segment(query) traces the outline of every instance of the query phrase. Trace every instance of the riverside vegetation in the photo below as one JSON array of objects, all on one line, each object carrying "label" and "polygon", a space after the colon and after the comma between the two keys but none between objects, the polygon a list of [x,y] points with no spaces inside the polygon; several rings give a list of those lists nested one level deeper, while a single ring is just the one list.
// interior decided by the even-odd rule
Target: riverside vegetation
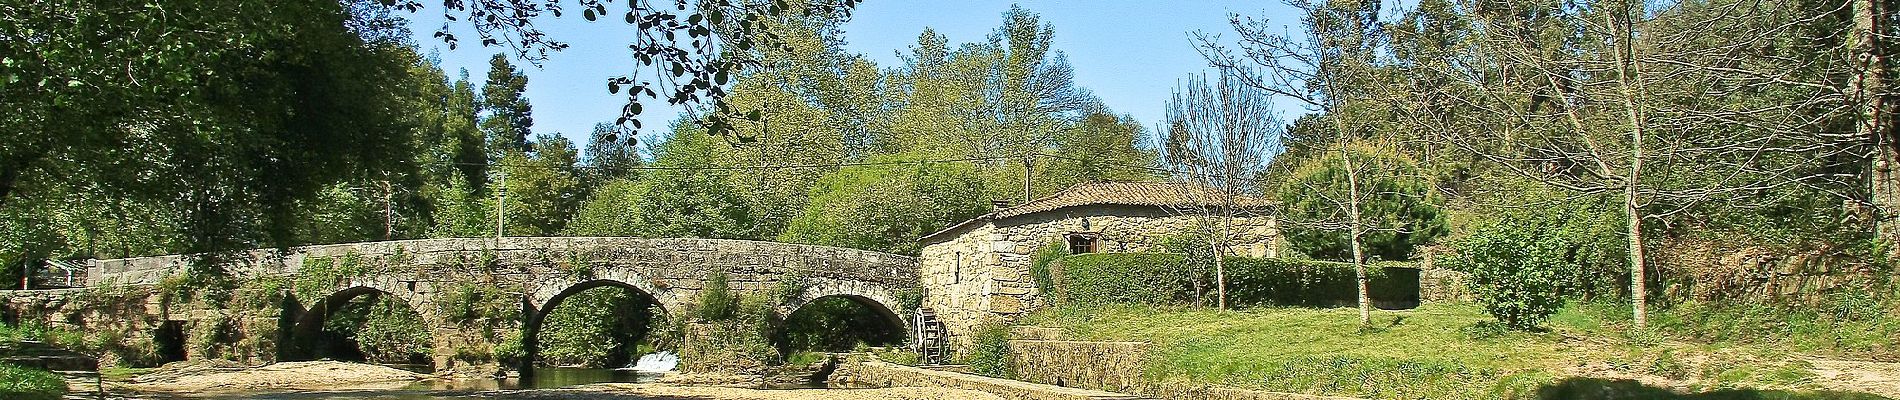
[{"label": "riverside vegetation", "polygon": [[[1708,398],[1883,399],[1865,389],[1893,395],[1895,387],[1869,389],[1854,382],[1836,382],[1823,376],[1828,360],[1900,360],[1900,347],[1891,342],[1900,332],[1900,291],[1839,292],[1803,304],[1682,302],[1659,308],[1648,328],[1635,328],[1626,309],[1606,299],[1573,300],[1559,294],[1575,276],[1545,269],[1543,281],[1529,275],[1513,295],[1477,295],[1472,302],[1431,302],[1414,309],[1381,313],[1372,325],[1359,324],[1350,309],[1329,307],[1352,302],[1351,266],[1343,263],[1230,258],[1229,279],[1240,287],[1279,289],[1230,292],[1232,310],[1211,309],[1193,282],[1203,282],[1209,270],[1182,254],[1154,253],[1064,255],[1052,249],[1038,256],[1039,271],[1054,271],[1045,288],[1055,305],[1014,322],[1019,325],[1059,328],[1068,339],[1153,342],[1143,379],[1159,383],[1209,384],[1285,392],[1376,398],[1485,399],[1495,398],[1554,399],[1589,398],[1605,390],[1620,391],[1627,398]],[[1009,330],[998,324],[979,331],[967,361],[977,373],[1011,377]],[[1500,283],[1475,279],[1468,282],[1474,291]],[[1475,238],[1460,243],[1481,243],[1491,239]]]}]

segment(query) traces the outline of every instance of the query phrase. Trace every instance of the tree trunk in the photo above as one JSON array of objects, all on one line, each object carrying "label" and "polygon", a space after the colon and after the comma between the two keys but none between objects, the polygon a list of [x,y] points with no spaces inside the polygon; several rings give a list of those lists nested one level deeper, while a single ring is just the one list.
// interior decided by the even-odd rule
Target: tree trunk
[{"label": "tree trunk", "polygon": [[1215,231],[1209,241],[1211,254],[1214,260],[1217,309],[1222,310],[1227,310],[1227,287],[1224,268],[1225,246],[1228,235],[1228,227],[1231,223],[1232,216],[1228,215],[1219,222],[1220,226]]},{"label": "tree trunk", "polygon": [[1636,329],[1646,328],[1647,316],[1647,271],[1643,244],[1642,225],[1643,216],[1640,209],[1640,182],[1644,160],[1644,140],[1646,125],[1641,108],[1643,104],[1640,98],[1643,90],[1640,66],[1634,62],[1634,6],[1624,8],[1619,20],[1612,16],[1612,24],[1620,30],[1615,40],[1619,42],[1614,52],[1619,69],[1618,80],[1630,134],[1629,167],[1624,182],[1624,207],[1627,220],[1627,240],[1631,273],[1632,318]]},{"label": "tree trunk", "polygon": [[1344,140],[1340,140],[1340,145],[1342,160],[1346,165],[1349,188],[1347,203],[1351,252],[1356,275],[1357,303],[1362,328],[1370,325],[1369,279],[1366,268],[1362,237],[1364,229],[1360,207],[1361,201],[1357,183],[1357,167]]},{"label": "tree trunk", "polygon": [[1631,266],[1631,294],[1633,306],[1632,312],[1634,324],[1637,329],[1646,328],[1647,312],[1646,300],[1647,296],[1646,270],[1642,231],[1642,215],[1637,205],[1636,190],[1634,180],[1638,175],[1637,168],[1632,168],[1630,176],[1631,182],[1626,186],[1625,201],[1625,208],[1628,230],[1629,261]]},{"label": "tree trunk", "polygon": [[[1872,162],[1871,193],[1879,238],[1891,244],[1900,244],[1900,229],[1895,218],[1900,212],[1900,170],[1900,141],[1889,118],[1892,112],[1886,86],[1888,70],[1883,47],[1882,34],[1886,32],[1885,21],[1888,6],[1881,0],[1853,0],[1854,26],[1851,41],[1851,57],[1857,76],[1850,83],[1849,93],[1855,103],[1857,134],[1874,144],[1875,152]],[[1900,252],[1900,246],[1889,246],[1892,252]],[[1889,256],[1900,255],[1890,252]]]}]

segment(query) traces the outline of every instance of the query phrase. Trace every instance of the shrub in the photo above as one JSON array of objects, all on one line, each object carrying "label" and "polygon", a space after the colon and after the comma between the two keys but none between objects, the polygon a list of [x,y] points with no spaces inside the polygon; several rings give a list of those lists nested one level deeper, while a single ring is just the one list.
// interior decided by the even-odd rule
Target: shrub
[{"label": "shrub", "polygon": [[1008,342],[1009,338],[1009,331],[1006,325],[992,323],[979,326],[973,339],[973,347],[964,362],[969,366],[972,372],[981,375],[1002,378],[1014,378],[1014,371],[1012,359],[1012,350]]},{"label": "shrub", "polygon": [[1509,327],[1529,330],[1546,320],[1563,306],[1562,286],[1574,273],[1575,268],[1566,261],[1567,246],[1561,238],[1546,231],[1535,229],[1507,220],[1480,229],[1469,236],[1454,243],[1455,253],[1447,256],[1443,262],[1448,268],[1469,274],[1468,284],[1471,292],[1490,314]]},{"label": "shrub", "polygon": [[432,349],[432,336],[419,314],[404,303],[389,296],[375,296],[374,301],[366,304],[361,326],[352,327],[351,338],[358,342],[362,352],[369,361],[381,363],[408,363],[424,361]]},{"label": "shrub", "polygon": [[709,276],[699,294],[699,304],[698,315],[701,319],[709,321],[717,321],[730,319],[737,313],[739,306],[738,298],[731,291],[729,285],[729,276],[724,272],[715,272]]},{"label": "shrub", "polygon": [[875,345],[882,346],[903,343],[904,333],[901,327],[896,326],[877,311],[853,300],[842,297],[825,297],[804,305],[786,317],[774,337],[781,350],[789,354],[801,351],[836,352],[850,350],[855,346]]},{"label": "shrub", "polygon": [[1031,261],[1030,270],[1031,275],[1039,291],[1046,296],[1054,292],[1055,286],[1051,268],[1054,262],[1070,254],[1065,242],[1055,240],[1036,251]]},{"label": "shrub", "polygon": [[314,303],[329,295],[328,291],[345,279],[352,277],[367,275],[370,271],[360,254],[351,251],[340,258],[322,257],[311,257],[305,260],[298,272],[294,286],[297,297]]},{"label": "shrub", "polygon": [[24,400],[58,400],[69,390],[63,378],[51,372],[40,369],[24,367],[6,363],[0,363],[0,398]]}]

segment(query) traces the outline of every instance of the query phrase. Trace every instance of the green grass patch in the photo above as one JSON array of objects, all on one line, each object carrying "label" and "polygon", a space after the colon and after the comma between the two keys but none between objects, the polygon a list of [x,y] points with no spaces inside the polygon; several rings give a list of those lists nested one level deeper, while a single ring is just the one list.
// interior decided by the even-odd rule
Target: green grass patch
[{"label": "green grass patch", "polygon": [[829,357],[829,353],[813,351],[801,351],[788,354],[785,358],[786,365],[797,365],[801,366],[814,364],[825,361]]},{"label": "green grass patch", "polygon": [[102,379],[110,381],[125,381],[152,371],[156,368],[107,367],[103,367],[98,371]]},{"label": "green grass patch", "polygon": [[[1146,373],[1150,379],[1323,395],[1403,399],[1565,399],[1578,397],[1545,397],[1544,393],[1572,393],[1591,383],[1570,381],[1573,376],[1654,376],[1679,382],[1675,390],[1804,399],[1807,392],[1767,392],[1747,388],[1813,389],[1805,363],[1785,351],[1759,346],[1736,346],[1682,341],[1666,333],[1624,334],[1625,324],[1597,316],[1620,309],[1614,305],[1582,304],[1564,308],[1538,332],[1503,329],[1475,304],[1428,304],[1413,310],[1375,313],[1373,327],[1362,328],[1353,308],[1262,308],[1231,311],[1165,306],[1113,306],[1043,310],[1021,320],[1025,324],[1060,328],[1077,340],[1147,341],[1156,344],[1147,361]],[[1625,389],[1616,381],[1601,381],[1602,389]]]},{"label": "green grass patch", "polygon": [[[1879,298],[1864,292],[1838,293],[1814,304],[1792,305],[1686,303],[1665,309],[1652,317],[1652,323],[1659,329],[1698,342],[1726,345],[1753,345],[1846,358],[1865,359],[1893,362],[1900,361],[1900,343],[1893,339],[1900,336],[1900,301]],[[1626,318],[1618,315],[1604,318]]]},{"label": "green grass patch", "polygon": [[0,398],[20,400],[56,400],[61,398],[68,390],[66,383],[59,375],[41,369],[24,367],[6,363],[0,363]]}]

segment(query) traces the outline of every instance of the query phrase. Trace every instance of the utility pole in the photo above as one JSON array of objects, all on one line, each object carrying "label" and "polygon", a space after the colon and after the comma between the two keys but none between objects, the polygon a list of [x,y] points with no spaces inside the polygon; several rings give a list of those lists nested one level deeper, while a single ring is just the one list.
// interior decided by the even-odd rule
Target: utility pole
[{"label": "utility pole", "polygon": [[1022,204],[1026,204],[1032,200],[1032,182],[1031,184],[1032,175],[1033,153],[1024,156],[1023,161],[1023,187]]},{"label": "utility pole", "polygon": [[391,182],[385,178],[382,182],[384,192],[383,197],[385,208],[384,212],[385,216],[385,235],[384,240],[393,240],[393,188]]},{"label": "utility pole", "polygon": [[505,213],[506,203],[505,203],[507,187],[506,186],[506,173],[505,169],[497,168],[499,178],[496,187],[497,202],[496,200],[496,238],[501,238],[505,236]]}]

